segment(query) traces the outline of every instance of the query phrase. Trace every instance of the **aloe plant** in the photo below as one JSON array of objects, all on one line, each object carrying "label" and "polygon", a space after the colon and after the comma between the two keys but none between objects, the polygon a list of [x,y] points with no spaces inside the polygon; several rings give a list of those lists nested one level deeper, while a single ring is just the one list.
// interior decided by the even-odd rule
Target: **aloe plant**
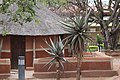
[{"label": "aloe plant", "polygon": [[87,34],[86,30],[87,31],[89,25],[88,24],[88,19],[90,15],[91,11],[91,9],[85,16],[85,14],[82,16],[76,16],[75,18],[71,18],[69,22],[65,21],[61,22],[64,26],[65,24],[65,27],[63,27],[65,31],[67,31],[69,35],[63,40],[66,40],[66,43],[69,43],[71,48],[75,53],[73,54],[76,54],[77,60],[77,64],[78,62],[77,67],[77,77],[76,75],[77,79],[78,80],[80,80],[81,70],[80,71],[81,67],[81,66],[83,55],[84,45],[84,41],[85,43],[87,39],[91,40],[91,37]]},{"label": "aloe plant", "polygon": [[57,71],[56,69],[57,73],[57,77],[56,75],[57,80],[60,80],[60,75],[61,69],[63,72],[64,68],[63,62],[68,62],[64,57],[64,48],[65,46],[62,41],[60,37],[58,38],[60,39],[55,39],[53,42],[51,38],[48,40],[50,40],[50,44],[46,39],[45,42],[48,46],[50,49],[48,50],[42,47],[52,58],[51,62],[50,60],[46,65],[43,66],[45,67],[49,65],[48,70],[52,67],[52,65],[56,64],[56,67]]}]

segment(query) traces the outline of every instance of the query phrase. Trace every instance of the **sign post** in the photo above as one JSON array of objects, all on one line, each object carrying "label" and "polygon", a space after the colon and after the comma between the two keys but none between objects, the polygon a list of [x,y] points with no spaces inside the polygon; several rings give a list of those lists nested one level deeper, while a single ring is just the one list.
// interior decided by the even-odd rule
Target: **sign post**
[{"label": "sign post", "polygon": [[19,56],[18,61],[18,76],[19,80],[25,80],[25,60],[24,56]]}]

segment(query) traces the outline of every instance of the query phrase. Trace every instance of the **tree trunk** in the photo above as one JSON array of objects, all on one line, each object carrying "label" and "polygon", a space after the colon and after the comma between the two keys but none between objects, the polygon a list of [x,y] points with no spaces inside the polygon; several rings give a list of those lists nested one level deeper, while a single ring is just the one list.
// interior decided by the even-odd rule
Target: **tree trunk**
[{"label": "tree trunk", "polygon": [[59,63],[56,63],[56,80],[60,80],[60,68]]},{"label": "tree trunk", "polygon": [[102,34],[104,38],[104,45],[106,50],[109,49],[109,32],[107,27],[108,27],[105,23],[104,21],[100,23],[101,28],[102,30]]},{"label": "tree trunk", "polygon": [[1,51],[0,53],[0,59],[1,57]]},{"label": "tree trunk", "polygon": [[120,35],[119,30],[116,31],[116,32],[110,35],[110,48],[114,51],[116,48],[117,50],[117,45],[119,41],[119,33]]},{"label": "tree trunk", "polygon": [[104,40],[105,51],[106,50],[108,49],[108,41]]},{"label": "tree trunk", "polygon": [[77,71],[76,78],[77,76],[76,80],[80,80],[81,78],[80,77],[81,73],[80,66],[80,58],[78,58],[77,61],[78,62],[77,67]]},{"label": "tree trunk", "polygon": [[81,78],[81,68],[82,60],[80,54],[78,54],[77,57],[77,69],[76,80],[80,80]]}]

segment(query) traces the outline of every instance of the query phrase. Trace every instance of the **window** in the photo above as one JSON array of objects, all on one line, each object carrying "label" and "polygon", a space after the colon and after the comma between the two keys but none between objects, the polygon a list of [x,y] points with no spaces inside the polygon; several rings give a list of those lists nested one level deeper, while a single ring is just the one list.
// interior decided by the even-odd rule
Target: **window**
[{"label": "window", "polygon": [[111,31],[111,28],[108,28],[109,31]]},{"label": "window", "polygon": [[90,28],[90,32],[96,32],[96,28]]}]

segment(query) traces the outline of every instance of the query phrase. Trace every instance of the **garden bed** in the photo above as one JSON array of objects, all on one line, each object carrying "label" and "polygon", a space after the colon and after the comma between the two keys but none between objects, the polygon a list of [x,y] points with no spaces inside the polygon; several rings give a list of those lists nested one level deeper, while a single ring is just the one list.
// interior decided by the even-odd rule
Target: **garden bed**
[{"label": "garden bed", "polygon": [[[97,52],[98,53],[92,53],[95,55],[90,54],[93,56],[89,57],[84,57],[82,61],[82,68],[81,66],[82,71],[86,74],[85,75],[87,74],[83,71],[91,71],[96,73],[97,72],[103,74],[103,73],[98,71],[102,70],[100,71],[106,70],[103,72],[107,71],[112,72],[113,65],[112,64],[112,57],[107,56],[101,53]],[[48,72],[48,70],[47,70],[49,66],[45,67],[43,67],[47,62],[51,60],[51,58],[37,58],[39,59],[35,59],[34,62],[34,76],[37,76],[35,75],[40,73],[42,75],[41,73],[49,72],[50,74],[50,71],[52,75],[56,70],[55,63]],[[75,57],[66,57],[66,59],[67,59],[69,63],[64,63],[64,68],[65,66],[64,70],[67,75],[66,76],[71,74],[68,74],[73,72],[72,76],[73,74],[75,75],[77,67],[77,61]],[[70,75],[69,77],[71,77]],[[66,73],[67,72],[69,73]]]}]

